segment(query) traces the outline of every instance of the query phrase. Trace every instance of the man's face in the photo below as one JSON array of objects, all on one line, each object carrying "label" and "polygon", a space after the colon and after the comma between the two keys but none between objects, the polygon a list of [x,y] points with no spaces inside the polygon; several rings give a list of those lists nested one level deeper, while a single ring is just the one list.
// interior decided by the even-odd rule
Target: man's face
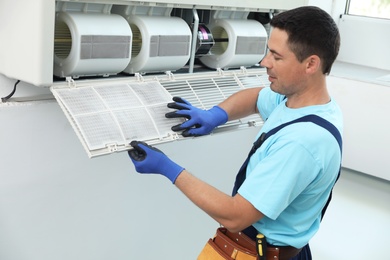
[{"label": "man's face", "polygon": [[268,47],[269,51],[262,61],[260,66],[266,67],[269,76],[270,86],[272,90],[280,94],[288,96],[299,93],[304,88],[306,79],[305,72],[305,62],[302,63],[298,61],[294,53],[290,49],[287,43],[288,35],[285,31],[277,28],[273,28],[268,43]]}]

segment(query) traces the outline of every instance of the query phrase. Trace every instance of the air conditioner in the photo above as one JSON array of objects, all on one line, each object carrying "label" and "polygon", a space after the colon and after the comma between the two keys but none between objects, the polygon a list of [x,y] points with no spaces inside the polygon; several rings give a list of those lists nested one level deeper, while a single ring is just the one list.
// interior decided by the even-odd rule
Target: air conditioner
[{"label": "air conditioner", "polygon": [[[170,126],[178,123],[181,119],[166,119],[163,114],[167,112],[166,103],[171,101],[172,96],[181,96],[195,105],[206,109],[220,102],[240,89],[269,84],[264,69],[257,65],[265,55],[268,30],[267,26],[256,19],[256,14],[271,14],[280,10],[286,10],[308,4],[303,0],[285,1],[231,0],[196,0],[191,2],[180,0],[133,1],[129,0],[34,0],[19,0],[17,4],[10,0],[1,0],[0,5],[0,33],[2,37],[0,44],[0,73],[8,77],[29,83],[35,87],[50,88],[90,157],[108,154],[129,149],[129,142],[134,139],[146,141],[153,144],[183,139],[176,133],[171,131]],[[215,132],[239,129],[263,124],[259,115],[231,122],[218,128]]]}]

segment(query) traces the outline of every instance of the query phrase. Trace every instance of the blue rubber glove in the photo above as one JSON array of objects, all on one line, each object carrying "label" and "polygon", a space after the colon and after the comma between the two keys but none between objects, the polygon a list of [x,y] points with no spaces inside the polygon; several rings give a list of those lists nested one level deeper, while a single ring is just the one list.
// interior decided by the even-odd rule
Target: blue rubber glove
[{"label": "blue rubber glove", "polygon": [[183,137],[194,136],[208,135],[214,128],[227,122],[228,120],[228,115],[225,110],[224,110],[218,106],[215,106],[208,110],[204,110],[197,108],[193,106],[187,101],[179,97],[173,97],[173,102],[168,104],[168,108],[178,109],[177,111],[166,113],[166,118],[172,118],[183,117],[187,119],[183,124],[176,125],[171,128],[174,131],[183,131],[182,133]]},{"label": "blue rubber glove", "polygon": [[178,165],[167,157],[163,152],[143,142],[137,141],[133,141],[129,144],[134,148],[130,150],[129,149],[128,153],[134,165],[137,172],[141,173],[145,173],[160,174],[165,176],[174,184],[177,178],[184,168]]}]

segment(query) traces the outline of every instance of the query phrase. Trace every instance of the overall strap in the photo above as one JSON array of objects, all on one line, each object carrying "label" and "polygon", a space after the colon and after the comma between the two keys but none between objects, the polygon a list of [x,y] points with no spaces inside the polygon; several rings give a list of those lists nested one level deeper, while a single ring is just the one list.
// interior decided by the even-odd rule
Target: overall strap
[{"label": "overall strap", "polygon": [[[239,188],[245,180],[246,176],[246,169],[250,158],[254,153],[262,144],[266,140],[271,136],[276,133],[283,128],[291,124],[302,122],[311,122],[316,124],[324,128],[330,132],[334,136],[337,141],[339,145],[340,150],[342,153],[342,138],[340,133],[336,127],[331,123],[323,118],[313,114],[310,114],[294,120],[285,123],[274,128],[266,133],[262,133],[258,139],[254,142],[253,146],[250,151],[247,158],[244,163],[241,167],[237,175],[233,190],[232,195],[236,194]],[[332,192],[331,192],[327,202],[322,211],[322,217],[323,217],[328,206],[332,196]],[[337,181],[340,175],[341,165],[339,171],[336,181]]]}]

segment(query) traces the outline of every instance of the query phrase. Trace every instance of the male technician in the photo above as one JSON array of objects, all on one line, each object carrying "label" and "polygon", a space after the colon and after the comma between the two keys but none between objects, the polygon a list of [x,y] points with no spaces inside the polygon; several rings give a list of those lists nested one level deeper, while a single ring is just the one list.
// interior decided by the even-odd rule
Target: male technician
[{"label": "male technician", "polygon": [[[302,122],[289,125],[267,139],[251,157],[247,166],[245,180],[234,196],[227,195],[199,179],[171,160],[160,151],[141,142],[133,141],[129,154],[138,172],[162,174],[168,178],[194,203],[227,229],[233,232],[241,231],[251,226],[265,235],[270,246],[286,247],[292,255],[285,256],[281,254],[280,259],[312,259],[308,242],[318,230],[322,215],[322,210],[327,202],[333,186],[337,178],[341,161],[341,150],[336,138],[326,129],[311,122]],[[208,110],[197,109],[181,98],[174,98],[175,102],[168,105],[178,110],[168,113],[166,117],[184,117],[188,120],[179,126],[174,126],[173,130],[182,132],[183,136],[196,136],[209,134],[214,128],[228,121],[244,117],[259,112],[265,123],[259,134],[266,132],[282,124],[309,114],[317,115],[329,122],[342,132],[342,116],[339,108],[327,91],[326,78],[338,53],[340,41],[338,29],[332,18],[324,11],[315,7],[302,7],[276,14],[271,21],[272,30],[268,43],[269,52],[260,64],[268,70],[270,88],[260,88],[247,89],[236,93],[218,105]],[[218,174],[223,178],[223,173],[213,172],[209,174]]]}]

